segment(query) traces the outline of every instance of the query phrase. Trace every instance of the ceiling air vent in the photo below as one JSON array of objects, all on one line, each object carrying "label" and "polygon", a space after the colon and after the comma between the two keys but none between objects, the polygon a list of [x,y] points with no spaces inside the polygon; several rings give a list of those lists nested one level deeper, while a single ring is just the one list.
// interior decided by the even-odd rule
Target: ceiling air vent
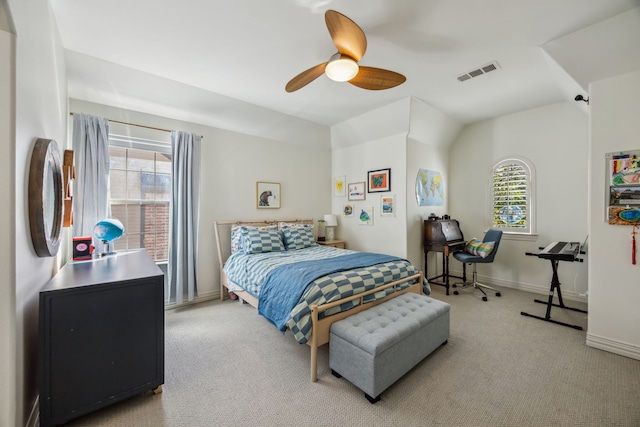
[{"label": "ceiling air vent", "polygon": [[487,73],[495,70],[499,68],[499,64],[495,61],[478,68],[458,76],[457,79],[458,81],[463,82],[472,78],[480,76]]}]

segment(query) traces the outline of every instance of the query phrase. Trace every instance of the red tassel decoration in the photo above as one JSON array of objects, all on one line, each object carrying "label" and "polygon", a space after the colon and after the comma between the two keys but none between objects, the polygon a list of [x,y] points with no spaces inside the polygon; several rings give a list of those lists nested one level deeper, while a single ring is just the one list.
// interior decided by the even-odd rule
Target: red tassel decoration
[{"label": "red tassel decoration", "polygon": [[636,242],[635,235],[637,234],[636,229],[637,225],[634,225],[632,231],[632,264],[635,265],[636,265]]}]

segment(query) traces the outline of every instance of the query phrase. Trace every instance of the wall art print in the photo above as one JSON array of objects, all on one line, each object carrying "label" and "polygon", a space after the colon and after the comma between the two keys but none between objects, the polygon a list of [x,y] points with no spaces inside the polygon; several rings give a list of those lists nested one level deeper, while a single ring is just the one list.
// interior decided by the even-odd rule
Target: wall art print
[{"label": "wall art print", "polygon": [[346,194],[346,182],[345,184],[346,179],[344,175],[340,176],[338,176],[334,177],[334,181],[333,185],[334,189],[334,196],[337,197],[344,197]]},{"label": "wall art print", "polygon": [[355,206],[356,205],[348,203],[344,205],[343,206],[342,213],[343,217],[350,218],[354,218]]},{"label": "wall art print", "polygon": [[394,200],[395,196],[381,196],[381,207],[380,215],[383,216],[395,216],[394,204]]},{"label": "wall art print", "polygon": [[364,207],[358,208],[359,212],[358,217],[360,226],[361,225],[373,225],[373,207],[369,206],[371,207]]},{"label": "wall art print", "polygon": [[636,226],[640,224],[640,152],[639,150],[614,153],[608,153],[605,155],[608,171],[608,181],[609,187],[607,215],[606,219],[610,225],[631,225]]},{"label": "wall art print", "polygon": [[256,182],[256,205],[258,209],[277,209],[281,207],[280,187],[280,183],[268,182]]},{"label": "wall art print", "polygon": [[440,172],[423,169],[419,169],[417,175],[415,192],[418,206],[442,206],[444,203],[444,193],[442,176]]},{"label": "wall art print", "polygon": [[385,169],[370,171],[368,173],[368,180],[367,184],[368,188],[367,190],[369,193],[380,192],[387,192],[391,190],[391,173],[389,168]]},{"label": "wall art print", "polygon": [[365,182],[357,182],[353,183],[349,183],[347,188],[348,200],[365,200],[366,196],[366,191]]}]

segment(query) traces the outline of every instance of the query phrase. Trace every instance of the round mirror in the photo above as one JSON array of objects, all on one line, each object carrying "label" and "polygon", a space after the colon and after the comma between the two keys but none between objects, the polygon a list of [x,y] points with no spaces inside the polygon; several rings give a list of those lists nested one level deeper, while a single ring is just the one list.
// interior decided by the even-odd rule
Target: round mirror
[{"label": "round mirror", "polygon": [[60,153],[57,143],[53,140],[40,138],[36,141],[32,155],[29,174],[29,198],[28,202],[30,227],[33,244],[37,255],[43,257],[56,255],[59,247],[61,235],[63,212],[63,180]]}]

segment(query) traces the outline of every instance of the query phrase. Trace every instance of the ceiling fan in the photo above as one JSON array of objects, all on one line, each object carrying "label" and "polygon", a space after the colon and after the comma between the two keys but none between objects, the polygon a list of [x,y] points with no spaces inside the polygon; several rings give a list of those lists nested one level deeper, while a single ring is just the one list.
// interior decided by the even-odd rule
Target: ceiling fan
[{"label": "ceiling fan", "polygon": [[285,88],[287,92],[293,92],[307,85],[324,73],[332,80],[343,82],[347,81],[360,88],[371,90],[380,90],[392,88],[406,82],[405,76],[395,72],[378,68],[363,66],[358,66],[358,62],[364,55],[367,45],[366,37],[362,29],[354,22],[344,15],[333,10],[327,10],[325,14],[325,21],[331,37],[338,50],[327,62],[322,63],[302,72],[289,81]]}]

